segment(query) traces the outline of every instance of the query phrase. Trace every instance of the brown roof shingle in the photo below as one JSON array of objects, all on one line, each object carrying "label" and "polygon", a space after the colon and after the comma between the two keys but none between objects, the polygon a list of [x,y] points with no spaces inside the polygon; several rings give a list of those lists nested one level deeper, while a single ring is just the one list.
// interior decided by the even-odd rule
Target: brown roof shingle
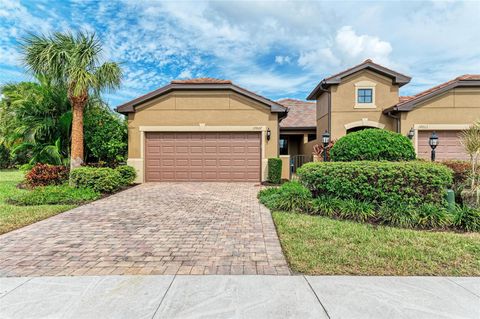
[{"label": "brown roof shingle", "polygon": [[457,82],[462,81],[480,80],[480,74],[467,74],[465,75],[459,76],[449,81],[445,82],[433,87],[412,96],[409,96],[408,99],[401,99],[404,97],[400,97],[400,102],[396,105],[399,106],[405,103],[412,101],[436,91],[437,91],[449,85]]},{"label": "brown roof shingle", "polygon": [[280,122],[280,128],[305,128],[316,127],[316,103],[288,98],[276,101],[280,104],[288,108],[288,113],[287,117]]}]

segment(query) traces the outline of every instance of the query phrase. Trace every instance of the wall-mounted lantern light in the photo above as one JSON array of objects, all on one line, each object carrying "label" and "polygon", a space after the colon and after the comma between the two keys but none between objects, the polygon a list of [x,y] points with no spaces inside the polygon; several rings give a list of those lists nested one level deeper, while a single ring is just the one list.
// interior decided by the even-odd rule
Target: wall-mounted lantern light
[{"label": "wall-mounted lantern light", "polygon": [[432,150],[431,151],[431,161],[435,161],[435,150],[436,148],[439,144],[439,140],[437,135],[435,131],[433,131],[429,139],[429,144]]},{"label": "wall-mounted lantern light", "polygon": [[412,140],[415,134],[415,132],[413,128],[411,128],[408,133],[407,136],[410,140]]},{"label": "wall-mounted lantern light", "polygon": [[330,142],[330,135],[326,129],[325,131],[322,135],[322,140],[324,148],[323,147],[323,152],[324,162],[328,161],[327,160],[327,149]]},{"label": "wall-mounted lantern light", "polygon": [[271,137],[271,131],[268,127],[267,129],[266,136],[267,137],[267,141],[269,141]]}]

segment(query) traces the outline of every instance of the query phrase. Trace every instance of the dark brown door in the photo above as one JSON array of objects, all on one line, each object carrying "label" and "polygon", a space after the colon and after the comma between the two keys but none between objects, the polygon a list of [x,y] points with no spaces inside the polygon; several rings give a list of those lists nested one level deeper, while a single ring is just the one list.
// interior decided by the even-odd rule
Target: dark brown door
[{"label": "dark brown door", "polygon": [[260,133],[254,132],[179,132],[152,132],[146,133],[145,146],[145,176],[147,182],[174,181],[249,181],[256,182],[260,180],[261,168],[261,146]]}]

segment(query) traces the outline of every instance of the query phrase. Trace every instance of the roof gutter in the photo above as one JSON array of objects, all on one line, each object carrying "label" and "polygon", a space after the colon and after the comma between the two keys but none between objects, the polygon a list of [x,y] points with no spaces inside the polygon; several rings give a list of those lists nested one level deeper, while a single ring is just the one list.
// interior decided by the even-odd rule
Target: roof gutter
[{"label": "roof gutter", "polygon": [[[401,133],[401,124],[400,117],[398,115],[394,115],[393,112],[394,111],[388,111],[384,114],[387,116],[394,119],[396,124],[396,131],[397,133]],[[397,107],[393,107],[393,110],[397,109],[395,108]]]}]

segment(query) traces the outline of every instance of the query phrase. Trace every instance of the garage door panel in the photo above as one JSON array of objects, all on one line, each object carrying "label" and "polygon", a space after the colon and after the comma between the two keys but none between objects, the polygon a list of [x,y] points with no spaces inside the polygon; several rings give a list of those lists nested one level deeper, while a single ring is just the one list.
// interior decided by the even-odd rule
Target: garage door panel
[{"label": "garage door panel", "polygon": [[260,133],[254,132],[239,133],[235,132],[226,132],[152,133],[148,132],[145,139],[146,160],[145,171],[146,181],[259,181],[261,168],[260,162],[261,152]]},{"label": "garage door panel", "polygon": [[[436,149],[436,160],[440,161],[447,160],[468,160],[469,158],[464,149],[460,143],[460,139],[459,137],[460,131],[445,130],[441,131],[436,131],[436,133],[439,138],[439,144]],[[431,153],[431,149],[429,145],[429,139],[433,131],[426,131],[422,130],[418,132],[418,157],[426,159],[430,159]]]}]

